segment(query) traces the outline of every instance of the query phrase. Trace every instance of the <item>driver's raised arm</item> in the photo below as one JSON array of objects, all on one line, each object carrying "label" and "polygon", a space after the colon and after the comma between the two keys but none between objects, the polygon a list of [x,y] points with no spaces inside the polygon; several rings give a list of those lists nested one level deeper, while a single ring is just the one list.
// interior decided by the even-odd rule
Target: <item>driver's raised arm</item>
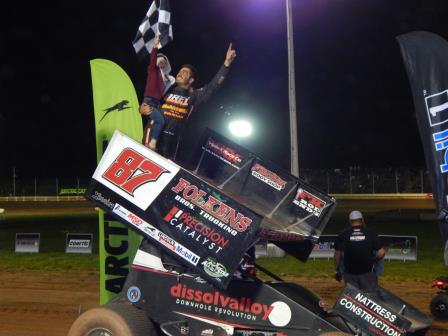
[{"label": "driver's raised arm", "polygon": [[236,56],[236,51],[232,47],[232,43],[230,43],[226,55],[224,63],[216,74],[210,82],[201,88],[193,91],[194,99],[197,105],[209,99],[213,92],[220,87],[227,75],[230,66],[234,60]]}]

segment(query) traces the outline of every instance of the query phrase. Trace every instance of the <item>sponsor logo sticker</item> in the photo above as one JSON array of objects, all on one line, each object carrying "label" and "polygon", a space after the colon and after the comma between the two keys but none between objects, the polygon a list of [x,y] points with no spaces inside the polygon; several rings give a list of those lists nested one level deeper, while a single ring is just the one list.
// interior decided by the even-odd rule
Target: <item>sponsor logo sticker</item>
[{"label": "sponsor logo sticker", "polygon": [[254,301],[254,297],[247,297],[243,295],[236,297],[228,296],[224,293],[212,290],[208,291],[202,287],[198,288],[194,288],[184,284],[179,283],[170,287],[169,295],[175,299],[175,304],[186,307],[191,307],[196,313],[198,309],[206,311],[213,311],[214,313],[223,317],[230,316],[241,320],[256,321],[259,319],[265,321],[269,319],[270,323],[276,326],[283,326],[290,322],[291,316],[291,311],[288,305],[284,302],[278,301],[270,305],[258,301]]},{"label": "sponsor logo sticker", "polygon": [[160,230],[157,235],[158,236],[158,240],[161,244],[174,251],[176,250],[176,242],[168,236],[162,232]]},{"label": "sponsor logo sticker", "polygon": [[215,259],[208,257],[206,260],[201,263],[203,266],[204,271],[210,276],[215,278],[228,277],[229,275],[225,266],[215,260]]},{"label": "sponsor logo sticker", "polygon": [[141,292],[139,288],[135,286],[130,286],[127,292],[127,297],[130,302],[134,303],[139,301],[141,297]]},{"label": "sponsor logo sticker", "polygon": [[221,227],[221,224],[227,226],[223,229],[229,229],[232,231],[242,232],[246,231],[252,222],[252,218],[246,216],[242,213],[232,208],[216,197],[213,196],[183,178],[179,178],[178,183],[170,189],[175,193],[182,196],[183,199],[193,204],[201,209],[200,215],[209,221]]},{"label": "sponsor logo sticker", "polygon": [[291,320],[292,314],[290,307],[284,302],[280,301],[277,301],[271,304],[272,309],[273,308],[271,312],[268,317],[269,320],[274,326],[279,327],[283,327],[287,325],[288,325]]},{"label": "sponsor logo sticker", "polygon": [[[149,206],[162,191],[180,169],[177,165],[159,156],[143,146],[137,143],[123,134],[117,131],[114,135],[95,172],[93,178],[115,193],[142,209],[146,210]],[[110,208],[111,206],[105,203]]]},{"label": "sponsor logo sticker", "polygon": [[346,319],[357,324],[361,330],[373,335],[384,336],[405,336],[412,323],[402,315],[397,313],[383,302],[377,301],[366,294],[361,292],[352,285],[347,284],[335,305],[334,310]]},{"label": "sponsor logo sticker", "polygon": [[183,259],[196,266],[198,264],[200,257],[173,239],[136,215],[131,212],[127,209],[121,205],[117,203],[112,211],[132,225],[137,229],[147,234],[152,238],[177,254]]},{"label": "sponsor logo sticker", "polygon": [[301,208],[314,215],[317,217],[320,217],[322,211],[326,204],[326,202],[308,192],[301,188],[299,188],[293,203],[297,205]]},{"label": "sponsor logo sticker", "polygon": [[92,199],[93,199],[103,204],[108,207],[108,208],[113,209],[115,204],[112,202],[111,202],[109,198],[107,198],[103,197],[102,193],[97,191],[96,190],[92,196],[91,195]]},{"label": "sponsor logo sticker", "polygon": [[448,121],[448,90],[444,90],[446,91],[439,92],[435,94],[425,97],[425,102],[429,120],[430,126],[434,126],[442,124]]},{"label": "sponsor logo sticker", "polygon": [[163,219],[178,230],[189,239],[194,241],[200,244],[216,254],[218,253],[228,245],[229,241],[222,233],[208,226],[191,214],[178,208],[173,206],[171,210],[165,215]]},{"label": "sponsor logo sticker", "polygon": [[224,162],[234,167],[235,168],[239,169],[244,159],[242,155],[233,149],[212,138],[210,138],[207,142],[205,147],[205,151],[211,154],[219,159]]},{"label": "sponsor logo sticker", "polygon": [[278,175],[259,164],[257,162],[251,169],[251,174],[256,178],[267,184],[273,188],[279,191],[283,190],[285,187],[287,182],[279,177]]}]

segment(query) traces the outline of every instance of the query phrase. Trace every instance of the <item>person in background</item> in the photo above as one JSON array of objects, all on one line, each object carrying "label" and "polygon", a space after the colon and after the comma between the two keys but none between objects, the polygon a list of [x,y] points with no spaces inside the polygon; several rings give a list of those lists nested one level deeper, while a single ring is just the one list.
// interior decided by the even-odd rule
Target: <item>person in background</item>
[{"label": "person in background", "polygon": [[[335,243],[334,263],[335,271],[335,279],[339,281],[343,278],[345,283],[349,283],[362,290],[369,292],[375,292],[378,285],[378,276],[373,270],[376,263],[384,258],[385,251],[378,237],[377,233],[365,226],[363,215],[360,211],[354,210],[349,215],[349,219],[350,227],[339,234]],[[344,271],[341,275],[340,267],[341,262]]]}]

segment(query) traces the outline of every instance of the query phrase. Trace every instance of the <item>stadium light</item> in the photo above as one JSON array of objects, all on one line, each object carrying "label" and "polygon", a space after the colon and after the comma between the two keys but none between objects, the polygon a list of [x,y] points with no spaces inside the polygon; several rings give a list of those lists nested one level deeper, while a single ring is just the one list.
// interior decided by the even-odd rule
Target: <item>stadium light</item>
[{"label": "stadium light", "polygon": [[245,120],[234,120],[229,123],[229,129],[231,133],[231,134],[237,138],[245,138],[251,135],[252,133],[252,125],[249,121]]},{"label": "stadium light", "polygon": [[0,209],[0,214],[3,214],[5,211],[5,209],[1,208]]}]

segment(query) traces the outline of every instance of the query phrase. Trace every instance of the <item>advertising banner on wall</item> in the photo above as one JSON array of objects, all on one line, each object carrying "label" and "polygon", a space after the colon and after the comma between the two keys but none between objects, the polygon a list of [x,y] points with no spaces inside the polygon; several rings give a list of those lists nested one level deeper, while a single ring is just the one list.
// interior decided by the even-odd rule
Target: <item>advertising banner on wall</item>
[{"label": "advertising banner on wall", "polygon": [[337,236],[338,235],[321,235],[318,240],[318,241],[314,246],[312,251],[310,255],[310,258],[333,258],[334,254],[334,246]]},{"label": "advertising banner on wall", "polygon": [[40,240],[40,233],[16,233],[15,248],[15,252],[20,253],[37,253],[39,252]]},{"label": "advertising banner on wall", "polygon": [[93,245],[93,235],[91,234],[69,233],[67,233],[66,238],[66,244],[65,253],[74,253],[91,254]]},{"label": "advertising banner on wall", "polygon": [[[417,261],[417,236],[405,236],[383,235],[378,235],[379,238],[386,252],[384,259],[388,260]],[[319,237],[318,242],[314,245],[313,250],[310,255],[311,258],[332,258],[334,254],[334,244],[338,235],[323,235]]]},{"label": "advertising banner on wall", "polygon": [[380,240],[383,244],[386,251],[385,259],[390,260],[415,261],[417,260],[417,236],[403,236],[383,235],[379,235]]}]

